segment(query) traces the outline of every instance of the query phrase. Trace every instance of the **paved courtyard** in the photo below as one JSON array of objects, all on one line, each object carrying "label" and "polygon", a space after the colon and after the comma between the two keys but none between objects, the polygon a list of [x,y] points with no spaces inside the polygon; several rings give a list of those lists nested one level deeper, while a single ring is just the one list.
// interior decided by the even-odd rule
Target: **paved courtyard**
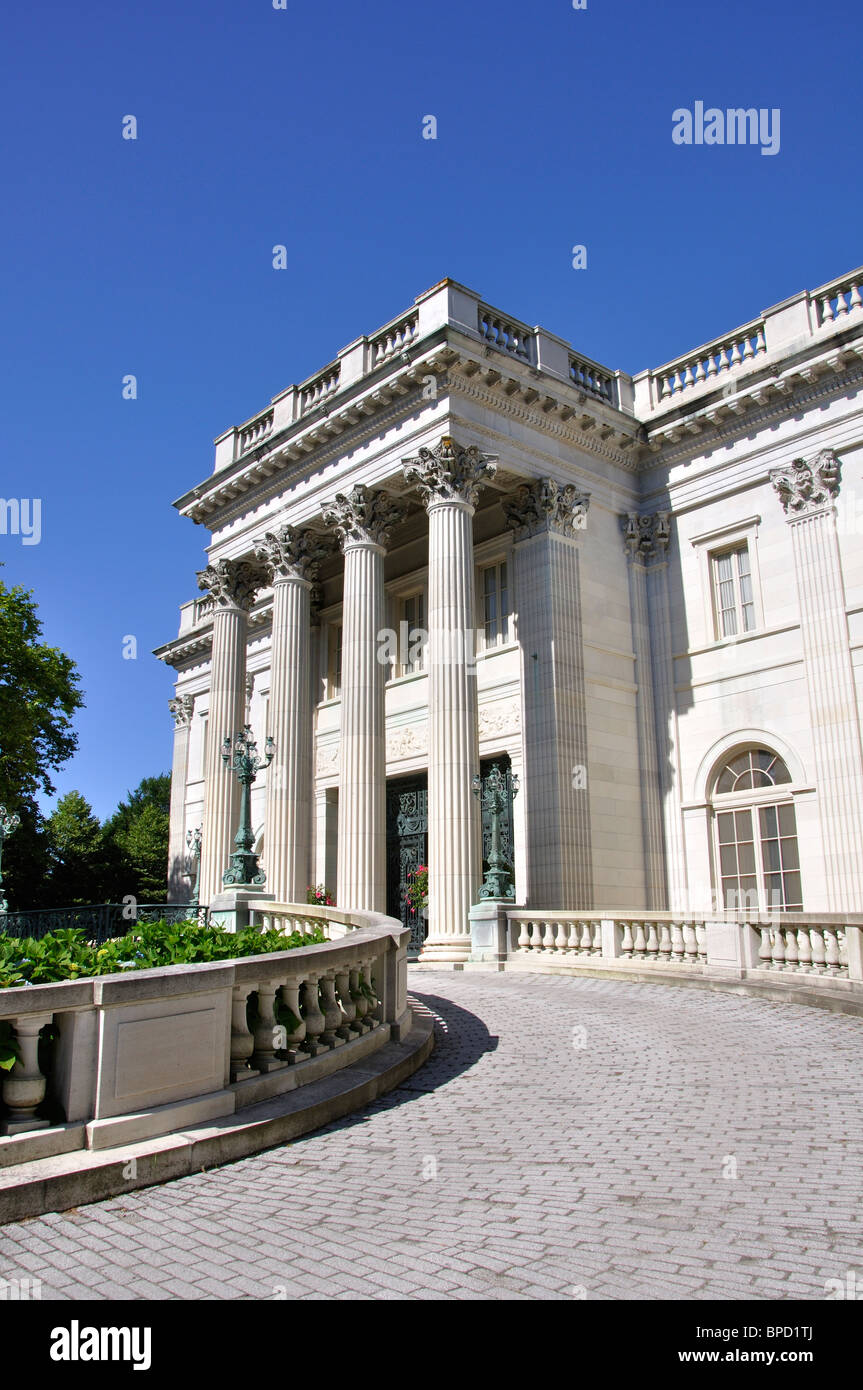
[{"label": "paved courtyard", "polygon": [[44,1298],[353,1298],[824,1299],[826,1280],[863,1279],[863,1071],[860,1066],[863,1021],[815,1009],[672,987],[533,975],[489,975],[417,970],[410,975],[413,995],[436,1016],[437,1051],[409,1082],[365,1111],[290,1145],[219,1169],[73,1211],[0,1228],[0,1277],[38,1277]]}]

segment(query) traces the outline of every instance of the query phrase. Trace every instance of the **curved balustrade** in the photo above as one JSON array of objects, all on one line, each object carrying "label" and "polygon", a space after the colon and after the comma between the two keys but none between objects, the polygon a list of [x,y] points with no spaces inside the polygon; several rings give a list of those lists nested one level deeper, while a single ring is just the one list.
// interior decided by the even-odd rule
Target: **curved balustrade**
[{"label": "curved balustrade", "polygon": [[[10,1072],[1,1072],[0,1164],[21,1161],[7,1146],[32,1131],[56,1129],[60,1148],[102,1148],[171,1132],[189,1123],[224,1115],[331,1073],[404,1036],[412,1023],[406,992],[408,931],[395,919],[314,906],[265,904],[254,914],[260,927],[307,934],[319,924],[338,938],[289,950],[216,962],[143,971],[0,991],[0,1023],[6,1024],[18,1056]],[[49,1136],[39,1135],[40,1157],[51,1152]],[[51,1031],[51,1050],[39,1046]]]}]

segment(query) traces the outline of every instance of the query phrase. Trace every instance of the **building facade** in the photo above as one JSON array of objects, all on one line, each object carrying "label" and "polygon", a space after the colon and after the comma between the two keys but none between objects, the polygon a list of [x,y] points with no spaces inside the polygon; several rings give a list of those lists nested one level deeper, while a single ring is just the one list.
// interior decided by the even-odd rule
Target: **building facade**
[{"label": "building facade", "polygon": [[212,533],[199,596],[182,605],[179,635],[156,653],[176,670],[170,895],[187,900],[186,832],[202,826],[201,903],[219,893],[239,820],[239,787],[221,760],[222,739],[249,724],[259,741],[273,737],[276,757],[253,788],[252,815],[269,897],[304,902],[309,884],[325,884],[340,905],[403,916],[409,869],[429,864],[428,959],[463,961],[470,951],[468,912],[480,889],[492,831],[471,784],[498,766],[510,789],[500,828],[516,904],[546,909],[712,911],[728,906],[832,912],[863,911],[863,759],[860,712],[863,651],[863,271],[787,299],[725,336],[634,378],[586,359],[560,338],[495,311],[467,288],[445,279],[379,332],[351,343],[328,366],[216,441],[214,472],[174,504]]}]

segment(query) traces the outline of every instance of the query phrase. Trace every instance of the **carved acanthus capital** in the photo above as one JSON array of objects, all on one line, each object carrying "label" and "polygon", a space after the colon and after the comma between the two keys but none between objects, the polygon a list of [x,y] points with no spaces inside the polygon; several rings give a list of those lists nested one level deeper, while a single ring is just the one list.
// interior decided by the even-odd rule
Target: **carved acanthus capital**
[{"label": "carved acanthus capital", "polygon": [[521,485],[502,503],[507,526],[514,531],[525,536],[533,535],[545,530],[554,530],[567,536],[586,528],[590,497],[585,493],[580,493],[574,484],[562,486],[552,479],[542,478]]},{"label": "carved acanthus capital", "polygon": [[670,513],[662,511],[651,515],[643,515],[633,512],[626,513],[621,518],[625,549],[629,559],[644,564],[664,556],[668,548],[670,537]]},{"label": "carved acanthus capital", "polygon": [[483,454],[476,446],[461,447],[450,436],[444,436],[434,449],[421,448],[416,456],[402,460],[403,474],[406,482],[418,489],[427,507],[439,502],[456,501],[475,507],[481,485],[495,477],[497,465],[496,456]]},{"label": "carved acanthus capital", "polygon": [[258,569],[247,561],[222,559],[209,566],[197,574],[199,588],[210,593],[216,609],[240,608],[248,612],[255,600],[258,589],[262,587],[263,577]]},{"label": "carved acanthus capital", "polygon": [[807,515],[828,505],[838,495],[841,477],[841,465],[832,448],[820,452],[811,464],[800,458],[794,459],[788,467],[772,469],[769,476],[776,490],[786,515],[793,517]]},{"label": "carved acanthus capital", "polygon": [[194,697],[187,694],[173,698],[169,702],[169,709],[177,729],[190,726],[194,708]]},{"label": "carved acanthus capital", "polygon": [[268,532],[255,544],[254,551],[257,558],[271,575],[273,582],[285,579],[297,579],[311,583],[317,576],[319,564],[334,547],[333,539],[308,530],[301,530],[289,525],[283,525],[274,532]]},{"label": "carved acanthus capital", "polygon": [[334,529],[338,536],[343,550],[350,545],[387,545],[391,528],[404,517],[407,508],[399,500],[380,490],[374,491],[358,483],[349,494],[337,494],[333,501],[322,509],[323,520],[325,525]]}]

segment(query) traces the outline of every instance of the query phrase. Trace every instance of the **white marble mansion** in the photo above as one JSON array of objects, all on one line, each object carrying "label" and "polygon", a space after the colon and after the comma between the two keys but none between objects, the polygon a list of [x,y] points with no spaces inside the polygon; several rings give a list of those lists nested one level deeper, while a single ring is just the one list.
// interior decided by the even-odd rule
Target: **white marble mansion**
[{"label": "white marble mansion", "polygon": [[404,899],[409,869],[429,865],[427,958],[456,962],[470,955],[470,920],[490,851],[490,824],[471,785],[498,765],[507,788],[500,844],[512,877],[511,904],[545,909],[710,912],[745,903],[766,911],[863,912],[863,761],[860,718],[863,669],[863,270],[771,307],[723,336],[634,378],[589,360],[558,336],[498,312],[456,281],[442,280],[386,326],[349,344],[325,367],[216,440],[213,472],[174,504],[212,534],[198,596],[181,605],[179,635],[156,653],[177,671],[169,880],[172,900],[189,901],[186,833],[201,826],[200,903],[220,893],[238,825],[240,786],[222,762],[223,739],[250,724],[260,749],[271,736],[276,756],[252,789],[252,822],[270,900],[305,903],[308,886],[323,883],[341,907],[412,917]]}]

